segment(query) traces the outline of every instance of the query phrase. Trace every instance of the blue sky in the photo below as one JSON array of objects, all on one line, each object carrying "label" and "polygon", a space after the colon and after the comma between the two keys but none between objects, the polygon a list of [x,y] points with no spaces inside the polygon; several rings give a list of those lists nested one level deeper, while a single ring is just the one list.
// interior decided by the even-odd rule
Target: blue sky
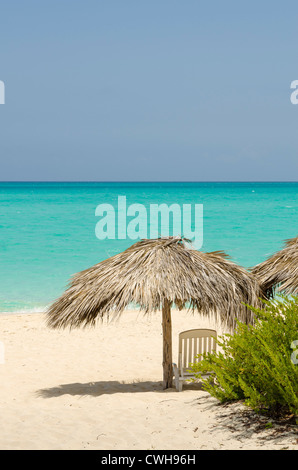
[{"label": "blue sky", "polygon": [[0,78],[5,84],[5,105],[0,105],[0,139],[1,181],[248,181],[298,181],[298,107],[290,102],[290,83],[298,78],[298,1],[252,1],[148,0],[66,0],[20,1],[1,1],[0,62]]}]

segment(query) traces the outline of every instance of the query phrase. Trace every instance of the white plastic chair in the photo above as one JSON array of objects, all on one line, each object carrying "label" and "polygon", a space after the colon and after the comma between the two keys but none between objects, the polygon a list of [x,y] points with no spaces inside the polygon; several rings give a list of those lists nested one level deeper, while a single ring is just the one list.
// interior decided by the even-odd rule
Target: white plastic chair
[{"label": "white plastic chair", "polygon": [[[175,382],[176,388],[179,392],[182,391],[183,383],[184,382],[194,377],[193,373],[189,371],[190,365],[192,363],[200,362],[201,358],[197,358],[196,356],[205,352],[216,352],[216,345],[217,331],[210,329],[193,329],[179,333],[179,340],[178,363],[179,364],[173,363],[173,370],[175,377]],[[204,374],[202,377],[208,376],[210,374]]]}]

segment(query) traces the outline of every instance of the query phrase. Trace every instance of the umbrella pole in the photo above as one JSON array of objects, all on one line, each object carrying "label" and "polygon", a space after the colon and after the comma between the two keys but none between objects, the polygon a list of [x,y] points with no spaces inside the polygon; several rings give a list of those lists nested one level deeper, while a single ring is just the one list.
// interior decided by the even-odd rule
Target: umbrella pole
[{"label": "umbrella pole", "polygon": [[172,337],[171,314],[171,305],[169,301],[165,300],[162,306],[162,317],[163,339],[163,389],[171,388],[173,383],[173,378],[172,355]]}]

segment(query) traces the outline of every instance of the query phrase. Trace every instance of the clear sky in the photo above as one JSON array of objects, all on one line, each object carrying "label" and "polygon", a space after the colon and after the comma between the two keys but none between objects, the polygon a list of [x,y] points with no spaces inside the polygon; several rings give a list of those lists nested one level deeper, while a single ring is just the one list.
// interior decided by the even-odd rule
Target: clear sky
[{"label": "clear sky", "polygon": [[298,1],[161,0],[5,0],[0,3],[1,24],[0,35],[0,78],[5,84],[5,104],[0,106],[0,180],[82,181],[298,181],[298,106],[290,102],[290,83],[298,78]]}]

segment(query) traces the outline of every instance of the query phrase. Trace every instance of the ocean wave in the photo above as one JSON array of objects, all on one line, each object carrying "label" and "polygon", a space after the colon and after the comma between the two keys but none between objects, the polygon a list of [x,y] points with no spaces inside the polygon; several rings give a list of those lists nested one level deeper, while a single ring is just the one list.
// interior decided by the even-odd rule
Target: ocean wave
[{"label": "ocean wave", "polygon": [[48,306],[39,307],[35,306],[37,307],[20,308],[8,309],[5,310],[5,309],[0,310],[0,315],[17,314],[26,314],[41,313],[45,313],[48,307]]}]

